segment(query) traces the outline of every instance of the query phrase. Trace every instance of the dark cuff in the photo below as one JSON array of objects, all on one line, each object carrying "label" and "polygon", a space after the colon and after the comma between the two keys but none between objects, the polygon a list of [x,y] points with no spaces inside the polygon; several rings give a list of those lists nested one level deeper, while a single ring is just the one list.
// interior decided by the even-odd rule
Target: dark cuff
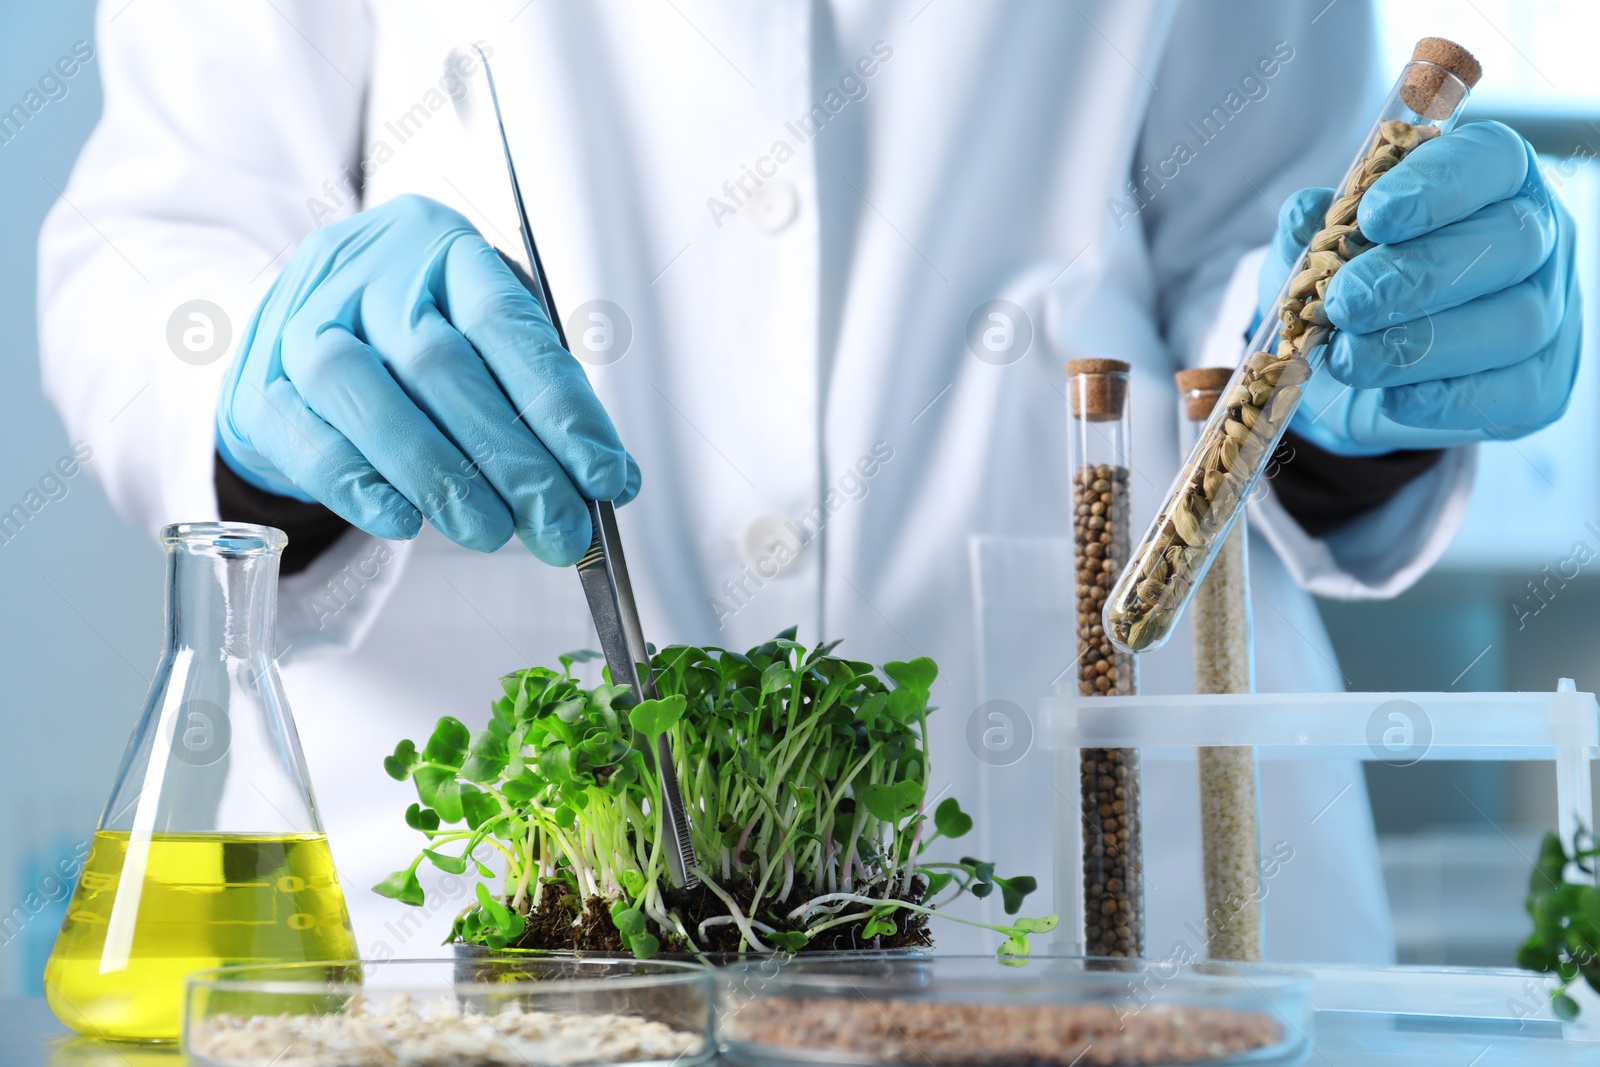
[{"label": "dark cuff", "polygon": [[1434,467],[1443,454],[1443,450],[1397,451],[1378,456],[1352,457],[1331,453],[1290,432],[1285,433],[1272,465],[1270,486],[1279,503],[1311,537],[1322,537],[1355,519],[1385,505],[1407,485]]},{"label": "dark cuff", "polygon": [[219,454],[214,459],[214,485],[221,519],[275,527],[284,531],[288,538],[280,566],[280,574],[286,576],[304,571],[317,558],[331,547],[352,525],[319,503],[308,503],[274,494],[251,485],[231,470]]}]

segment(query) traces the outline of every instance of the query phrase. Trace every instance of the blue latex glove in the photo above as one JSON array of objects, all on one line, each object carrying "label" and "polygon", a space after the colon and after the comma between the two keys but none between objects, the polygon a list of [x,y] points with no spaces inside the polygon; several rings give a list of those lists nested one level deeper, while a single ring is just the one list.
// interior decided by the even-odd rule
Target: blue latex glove
[{"label": "blue latex glove", "polygon": [[465,217],[434,201],[407,195],[318,230],[301,243],[254,315],[223,385],[217,413],[217,450],[232,470],[259,489],[302,500],[320,502],[359,528],[383,538],[415,537],[424,518],[457,544],[490,552],[516,534],[539,559],[558,566],[579,560],[591,538],[586,499],[628,501],[638,492],[639,474],[577,361],[561,348],[554,329],[534,299]]},{"label": "blue latex glove", "polygon": [[[1424,143],[1375,183],[1361,200],[1357,220],[1362,234],[1377,245],[1342,266],[1327,287],[1325,311],[1338,330],[1325,354],[1328,373],[1314,374],[1289,428],[1335,454],[1366,455],[1520,437],[1550,424],[1565,410],[1579,366],[1581,306],[1574,260],[1574,221],[1544,183],[1533,149],[1517,134],[1498,122],[1477,122]],[[1267,316],[1294,260],[1318,230],[1333,194],[1324,188],[1297,192],[1283,208],[1278,231],[1260,277],[1260,305]]]}]

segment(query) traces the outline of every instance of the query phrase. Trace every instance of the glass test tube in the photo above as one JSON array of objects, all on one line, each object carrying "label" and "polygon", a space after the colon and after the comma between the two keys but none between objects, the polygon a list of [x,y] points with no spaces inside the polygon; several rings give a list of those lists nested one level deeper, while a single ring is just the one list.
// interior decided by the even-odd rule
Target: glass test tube
[{"label": "glass test tube", "polygon": [[1169,638],[1271,456],[1302,395],[1302,386],[1323,368],[1332,327],[1322,303],[1329,279],[1345,262],[1371,247],[1356,225],[1359,201],[1368,188],[1420,145],[1453,127],[1482,68],[1460,46],[1439,38],[1423,38],[1396,83],[1326,215],[1324,225],[1298,259],[1275,303],[1279,313],[1264,320],[1156,515],[1109,598],[1104,613],[1104,628],[1118,647],[1135,653],[1160,647]]},{"label": "glass test tube", "polygon": [[[1079,695],[1128,695],[1137,691],[1135,657],[1114,647],[1102,629],[1101,617],[1109,590],[1128,558],[1131,512],[1129,506],[1130,457],[1129,364],[1111,359],[1078,359],[1067,362],[1069,407],[1069,467],[1073,473],[1073,533],[1076,576],[1078,655],[1075,660]],[[1141,839],[1139,752],[1133,749],[1084,749],[1080,751],[1085,955],[1134,958],[1144,953],[1143,871]]]},{"label": "glass test tube", "polygon": [[[1219,960],[1258,962],[1263,958],[1263,907],[1260,866],[1260,819],[1256,754],[1248,745],[1199,748],[1198,757],[1207,957]],[[1215,560],[1195,592],[1192,610],[1195,692],[1201,694],[1247,693],[1254,691],[1253,640],[1248,572],[1246,519],[1241,516],[1223,541]],[[1191,447],[1216,406],[1233,372],[1227,369],[1207,368],[1178,372],[1180,443]]]}]

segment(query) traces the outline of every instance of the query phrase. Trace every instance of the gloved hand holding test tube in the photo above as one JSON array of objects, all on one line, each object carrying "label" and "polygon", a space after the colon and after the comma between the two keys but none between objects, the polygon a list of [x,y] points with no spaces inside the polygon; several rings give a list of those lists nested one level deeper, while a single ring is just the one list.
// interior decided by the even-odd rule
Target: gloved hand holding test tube
[{"label": "gloved hand holding test tube", "polygon": [[[1293,199],[1260,284],[1283,285],[1217,407],[1106,604],[1103,625],[1120,649],[1144,652],[1164,645],[1291,421],[1296,431],[1330,452],[1356,456],[1520,436],[1550,422],[1564,409],[1577,369],[1579,319],[1571,252],[1572,223],[1541,181],[1531,148],[1502,125],[1481,123],[1450,134],[1482,69],[1474,58],[1453,42],[1427,37],[1420,41],[1335,198],[1314,189]],[[1290,248],[1301,249],[1291,266],[1285,266]]]}]

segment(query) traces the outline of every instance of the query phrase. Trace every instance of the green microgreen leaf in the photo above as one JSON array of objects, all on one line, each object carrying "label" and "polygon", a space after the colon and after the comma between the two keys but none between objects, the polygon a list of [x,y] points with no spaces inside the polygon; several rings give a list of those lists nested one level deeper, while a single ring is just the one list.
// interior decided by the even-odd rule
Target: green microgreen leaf
[{"label": "green microgreen leaf", "polygon": [[871,938],[879,936],[893,936],[898,930],[896,923],[890,917],[874,915],[866,921],[861,931],[861,937],[866,938]]},{"label": "green microgreen leaf", "polygon": [[913,781],[901,781],[891,785],[879,784],[867,785],[860,790],[859,796],[871,814],[884,822],[897,823],[915,814],[923,792],[921,783]]},{"label": "green microgreen leaf", "polygon": [[440,719],[422,754],[424,760],[448,766],[459,768],[470,741],[470,734],[466,726],[454,718],[446,716]]},{"label": "green microgreen leaf", "polygon": [[435,810],[442,821],[446,823],[461,822],[463,815],[461,796],[461,785],[453,770],[436,767],[421,767],[413,774],[420,800]]},{"label": "green microgreen leaf", "polygon": [[919,693],[909,689],[902,688],[891,691],[887,696],[887,715],[896,724],[907,725],[917,721],[925,705],[925,698]]},{"label": "green microgreen leaf", "polygon": [[392,778],[398,781],[406,780],[421,760],[412,741],[403,739],[397,745],[392,755],[385,758],[383,762],[385,772]]},{"label": "green microgreen leaf", "polygon": [[430,849],[423,849],[423,855],[427,857],[434,866],[449,873],[456,874],[466,873],[467,863],[465,857],[452,856]]},{"label": "green microgreen leaf", "polygon": [[619,900],[611,906],[611,917],[619,933],[625,938],[634,938],[647,933],[645,914],[637,908],[629,906],[623,901]]},{"label": "green microgreen leaf", "polygon": [[440,825],[440,818],[437,812],[414,803],[408,807],[405,816],[406,824],[413,829],[425,832],[437,831]]},{"label": "green microgreen leaf", "polygon": [[934,816],[935,827],[944,837],[957,838],[963,836],[973,828],[973,821],[971,816],[962,811],[956,797],[947,797],[937,806]]},{"label": "green microgreen leaf", "polygon": [[574,664],[591,662],[602,658],[600,654],[592,650],[583,649],[570,652],[559,656],[558,660],[562,666],[564,673],[570,673],[570,669]]},{"label": "green microgreen leaf", "polygon": [[764,698],[771,694],[787,688],[793,683],[794,671],[786,661],[779,661],[771,664],[762,672],[759,691],[760,697]]},{"label": "green microgreen leaf", "polygon": [[1031,950],[1029,939],[1024,935],[1019,934],[1008,937],[999,948],[998,953],[1001,957],[1025,957],[1029,955]]},{"label": "green microgreen leaf", "polygon": [[480,907],[487,917],[490,924],[504,937],[509,937],[517,927],[508,908],[500,901],[491,896],[486,885],[480,881],[476,886],[476,896]]},{"label": "green microgreen leaf", "polygon": [[469,828],[475,831],[487,821],[502,813],[500,805],[491,794],[467,787],[463,787],[460,797],[463,815]]},{"label": "green microgreen leaf", "polygon": [[899,686],[915,693],[925,702],[937,677],[937,667],[933,660],[926,657],[920,657],[908,662],[891,662],[884,664],[884,673]]},{"label": "green microgreen leaf", "polygon": [[686,709],[686,699],[682,694],[641,702],[629,711],[629,721],[633,728],[647,737],[653,738],[670,730],[682,717]]},{"label": "green microgreen leaf", "polygon": [[424,892],[413,868],[393,872],[373,887],[375,893],[414,907],[421,907],[424,902]]},{"label": "green microgreen leaf", "polygon": [[550,783],[564,783],[572,781],[574,770],[573,752],[567,743],[557,742],[549,745],[540,752],[537,765],[539,774]]},{"label": "green microgreen leaf", "polygon": [[486,729],[473,734],[468,753],[468,757],[461,769],[461,777],[480,783],[488,783],[497,780],[506,767],[508,756],[505,740]]},{"label": "green microgreen leaf", "polygon": [[881,693],[876,693],[869,697],[862,703],[858,712],[858,717],[863,725],[869,732],[875,730],[879,720],[888,704],[888,695]]},{"label": "green microgreen leaf", "polygon": [[514,805],[524,805],[540,792],[544,787],[544,782],[530,769],[525,767],[513,778],[507,779],[500,784],[501,791],[506,800]]},{"label": "green microgreen leaf", "polygon": [[1530,878],[1530,893],[1536,895],[1557,889],[1563,882],[1564,871],[1568,861],[1565,848],[1559,836],[1551,831],[1543,838],[1537,860]]},{"label": "green microgreen leaf", "polygon": [[1020,911],[1025,897],[1037,889],[1037,880],[1030,876],[1017,876],[1009,878],[995,878],[994,882],[1001,890],[1004,910],[1006,914],[1013,915]]}]

